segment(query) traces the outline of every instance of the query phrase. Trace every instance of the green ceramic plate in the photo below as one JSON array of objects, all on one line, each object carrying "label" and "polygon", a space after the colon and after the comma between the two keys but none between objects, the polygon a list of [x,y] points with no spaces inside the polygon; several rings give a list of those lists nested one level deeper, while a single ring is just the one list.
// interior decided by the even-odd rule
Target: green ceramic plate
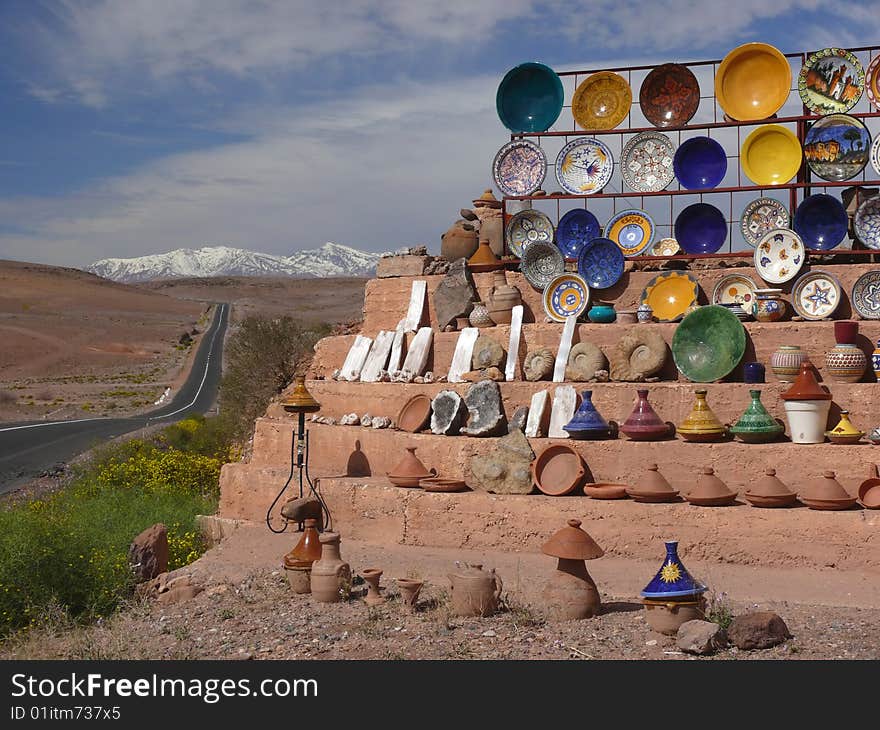
[{"label": "green ceramic plate", "polygon": [[679,371],[692,382],[712,382],[725,377],[738,365],[745,352],[746,338],[745,330],[737,317],[722,306],[710,305],[699,308],[684,317],[674,333],[671,349],[674,361]]}]

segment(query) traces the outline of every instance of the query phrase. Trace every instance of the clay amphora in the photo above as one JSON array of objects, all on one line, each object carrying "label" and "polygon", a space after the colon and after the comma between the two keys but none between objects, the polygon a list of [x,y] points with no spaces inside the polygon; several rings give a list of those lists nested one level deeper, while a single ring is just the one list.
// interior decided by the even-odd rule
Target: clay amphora
[{"label": "clay amphora", "polygon": [[497,271],[493,273],[494,285],[491,296],[488,301],[488,308],[489,316],[495,324],[510,324],[512,317],[512,307],[522,304],[521,294],[518,288],[507,284],[506,276],[504,271]]},{"label": "clay amphora", "polygon": [[365,603],[370,606],[384,604],[385,600],[381,593],[379,584],[383,571],[375,568],[369,568],[361,571],[361,575],[364,579],[368,586],[368,591],[364,599]]},{"label": "clay amphora", "polygon": [[558,558],[557,568],[544,587],[543,598],[549,614],[555,619],[564,620],[589,618],[598,615],[601,605],[601,600],[596,585],[586,569],[585,560],[601,557],[605,553],[587,533],[580,528],[581,520],[571,519],[566,527],[555,533],[542,548],[542,552]]},{"label": "clay amphora", "polygon": [[489,616],[497,610],[503,586],[503,582],[493,569],[489,571],[484,571],[481,564],[465,564],[465,568],[456,573],[448,574],[452,587],[452,607],[454,615],[463,616]]},{"label": "clay amphora", "polygon": [[709,406],[706,399],[707,390],[695,390],[695,402],[691,411],[685,420],[678,426],[677,431],[684,440],[701,442],[722,440],[725,436],[727,429],[719,420]]},{"label": "clay amphora", "polygon": [[351,576],[350,566],[340,557],[340,534],[335,532],[325,532],[320,535],[320,541],[322,545],[322,554],[321,559],[313,563],[311,577],[311,590],[314,600],[321,602],[338,602],[350,592]]},{"label": "clay amphora", "polygon": [[478,247],[478,240],[477,233],[469,223],[469,230],[463,227],[462,222],[458,222],[449,228],[446,233],[442,236],[441,245],[441,256],[450,261],[454,261],[460,258],[469,259],[476,251]]},{"label": "clay amphora", "polygon": [[637,389],[638,400],[632,412],[619,429],[632,440],[645,441],[662,439],[674,433],[674,425],[663,422],[648,401],[648,389]]}]

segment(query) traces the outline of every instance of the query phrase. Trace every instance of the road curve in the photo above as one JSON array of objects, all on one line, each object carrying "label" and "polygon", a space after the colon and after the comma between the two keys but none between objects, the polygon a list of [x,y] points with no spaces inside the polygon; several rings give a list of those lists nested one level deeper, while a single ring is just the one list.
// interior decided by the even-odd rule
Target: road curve
[{"label": "road curve", "polygon": [[211,325],[202,338],[186,381],[172,400],[158,409],[137,416],[125,418],[90,418],[51,422],[42,421],[22,423],[0,424],[0,493],[14,489],[58,462],[66,462],[75,456],[108,440],[149,425],[166,422],[173,422],[195,413],[205,413],[215,402],[222,370],[223,344],[228,323],[229,307],[227,302],[218,305]]}]

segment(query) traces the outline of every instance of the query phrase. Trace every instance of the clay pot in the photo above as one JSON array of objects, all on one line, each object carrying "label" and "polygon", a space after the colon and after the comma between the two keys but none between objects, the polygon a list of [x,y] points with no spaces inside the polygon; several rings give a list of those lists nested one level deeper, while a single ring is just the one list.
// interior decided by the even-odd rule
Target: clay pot
[{"label": "clay pot", "polygon": [[636,324],[638,321],[638,314],[636,310],[621,310],[617,312],[617,324]]},{"label": "clay pot", "polygon": [[581,520],[571,519],[566,527],[554,534],[542,548],[542,552],[558,558],[557,569],[544,586],[543,597],[548,613],[557,620],[566,620],[588,618],[598,614],[601,606],[601,601],[597,587],[586,569],[585,560],[601,557],[605,553],[586,532],[580,529]]},{"label": "clay pot", "polygon": [[563,444],[551,444],[543,449],[530,465],[533,482],[541,492],[550,496],[560,496],[568,494],[577,489],[583,482],[586,472],[583,460],[578,452],[571,447]]},{"label": "clay pot", "polygon": [[797,495],[788,488],[782,481],[777,478],[775,469],[769,468],[764,471],[765,475],[754,484],[753,488],[744,494],[745,499],[753,506],[762,508],[783,507],[794,504],[797,500]]},{"label": "clay pot", "polygon": [[801,362],[801,370],[791,387],[780,396],[783,401],[789,425],[789,431],[792,443],[824,443],[825,433],[832,395],[821,387],[815,377],[812,365],[808,359]]},{"label": "clay pot", "polygon": [[755,299],[752,306],[752,314],[757,321],[765,323],[779,321],[785,316],[786,310],[786,303],[782,298],[780,289],[759,289],[755,291]]},{"label": "clay pot", "polygon": [[663,601],[647,599],[643,599],[646,620],[648,624],[655,632],[669,636],[676,635],[681,625],[688,621],[705,619],[705,600],[701,597],[695,600],[685,601]]},{"label": "clay pot", "polygon": [[663,422],[648,401],[648,389],[636,389],[638,400],[632,412],[620,428],[620,430],[631,439],[637,441],[649,441],[662,439],[674,434],[675,428],[673,424]]},{"label": "clay pot", "polygon": [[436,476],[436,470],[433,468],[429,471],[420,460],[415,455],[416,447],[406,447],[407,455],[387,475],[392,484],[403,487],[420,487],[419,483],[421,479],[429,477]]},{"label": "clay pot", "polygon": [[712,507],[733,505],[738,493],[731,491],[723,481],[716,476],[713,467],[703,467],[697,479],[694,489],[685,494],[685,499],[693,505]]},{"label": "clay pot", "polygon": [[469,229],[463,228],[463,222],[459,221],[451,226],[441,238],[441,256],[451,262],[461,258],[469,259],[477,251],[478,245],[477,233],[469,223]]},{"label": "clay pot", "polygon": [[860,503],[865,507],[869,509],[880,509],[880,476],[878,472],[877,466],[872,464],[869,468],[869,477],[859,485],[858,498]]},{"label": "clay pot", "polygon": [[291,589],[298,594],[306,594],[311,592],[311,579],[312,563],[305,565],[291,567],[286,565],[284,567],[286,578]]},{"label": "clay pot", "polygon": [[283,561],[285,567],[301,566],[306,563],[310,565],[321,558],[322,554],[322,546],[317,528],[318,522],[316,519],[310,518],[305,520],[304,525],[304,529],[299,541],[291,551],[284,556]]},{"label": "clay pot", "polygon": [[488,304],[489,316],[495,324],[510,324],[512,319],[512,307],[522,304],[521,293],[517,287],[508,285],[504,270],[493,272],[494,286]]},{"label": "clay pot", "polygon": [[808,480],[803,491],[798,495],[799,499],[811,509],[820,510],[837,510],[848,509],[856,504],[857,499],[852,497],[835,478],[835,471],[824,471],[822,478]]},{"label": "clay pot", "polygon": [[469,320],[470,326],[480,328],[491,327],[495,325],[491,318],[487,306],[482,302],[475,302],[472,310],[469,316]]},{"label": "clay pot", "polygon": [[800,371],[800,367],[803,362],[808,359],[807,354],[798,346],[793,346],[783,345],[775,352],[771,356],[770,362],[771,370],[778,379],[783,382],[793,382]]},{"label": "clay pot", "polygon": [[677,428],[677,432],[685,441],[702,442],[716,441],[724,439],[727,434],[727,427],[721,423],[709,406],[706,399],[707,390],[695,390],[695,401],[691,411],[687,417]]},{"label": "clay pot", "polygon": [[364,599],[365,603],[371,606],[385,604],[385,599],[381,594],[379,584],[383,571],[375,568],[369,568],[361,571],[361,575],[364,579],[368,587],[368,591]]},{"label": "clay pot", "polygon": [[314,599],[319,602],[338,602],[342,600],[343,596],[347,598],[351,583],[351,575],[350,566],[340,557],[340,534],[335,532],[325,532],[320,535],[320,541],[322,545],[322,557],[312,565],[311,580],[311,591]]},{"label": "clay pot", "polygon": [[489,616],[497,610],[500,597],[503,587],[503,582],[493,569],[489,571],[484,571],[481,564],[465,564],[465,568],[456,573],[449,574],[452,591],[452,610],[454,615],[461,616]]},{"label": "clay pot", "polygon": [[649,464],[635,488],[627,488],[627,494],[636,501],[643,502],[666,502],[677,501],[679,492],[673,489],[669,483],[659,471],[657,464]]},{"label": "clay pot", "polygon": [[468,266],[471,271],[476,272],[481,272],[490,271],[503,268],[503,265],[491,248],[487,239],[481,239],[476,251],[468,260]]},{"label": "clay pot", "polygon": [[859,382],[862,378],[867,367],[868,361],[867,357],[859,347],[851,342],[841,341],[838,337],[838,324],[850,324],[855,325],[854,330],[845,328],[841,331],[846,339],[852,338],[854,340],[857,334],[858,326],[856,322],[835,322],[835,335],[837,342],[835,346],[827,352],[825,358],[826,370],[829,376],[835,381],[849,383]]},{"label": "clay pot", "polygon": [[401,593],[402,602],[405,607],[412,611],[416,609],[418,596],[424,582],[412,579],[404,578],[398,578],[396,582]]}]

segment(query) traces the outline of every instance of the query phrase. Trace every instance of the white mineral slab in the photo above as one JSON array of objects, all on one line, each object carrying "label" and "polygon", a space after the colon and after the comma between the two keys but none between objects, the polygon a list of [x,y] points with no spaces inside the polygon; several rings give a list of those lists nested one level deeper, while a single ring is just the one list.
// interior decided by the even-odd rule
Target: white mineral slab
[{"label": "white mineral slab", "polygon": [[472,370],[472,360],[474,347],[479,335],[479,329],[474,327],[467,327],[462,329],[458,339],[447,378],[449,383],[457,383],[464,382],[461,376],[465,373]]},{"label": "white mineral slab", "polygon": [[421,375],[425,369],[431,349],[433,337],[433,332],[431,327],[422,327],[418,331],[409,346],[406,358],[403,365],[402,370],[410,372],[415,376]]},{"label": "white mineral slab", "polygon": [[407,315],[405,319],[405,328],[407,331],[414,332],[418,329],[421,322],[426,295],[427,287],[427,282],[424,280],[415,280],[412,284],[411,298]]},{"label": "white mineral slab", "polygon": [[576,409],[577,395],[574,386],[559,386],[555,390],[548,433],[549,438],[568,438],[569,434],[562,428],[570,421],[574,414]]},{"label": "white mineral slab", "polygon": [[549,401],[549,392],[544,390],[534,393],[531,399],[530,404],[525,431],[525,436],[530,437],[538,437],[542,435],[541,428]]},{"label": "white mineral slab", "polygon": [[384,369],[388,361],[395,335],[392,331],[383,331],[376,336],[362,370],[360,378],[362,382],[378,382],[380,371]]},{"label": "white mineral slab", "polygon": [[359,377],[369,353],[372,343],[372,339],[358,334],[353,344],[340,371],[340,380],[356,381]]},{"label": "white mineral slab", "polygon": [[387,369],[389,374],[400,369],[403,356],[403,349],[405,342],[405,320],[401,320],[398,325],[395,331],[392,347]]},{"label": "white mineral slab", "polygon": [[510,381],[515,380],[518,361],[518,357],[521,334],[523,314],[523,305],[517,305],[512,308],[511,313],[511,326],[507,357],[505,369],[505,380]]},{"label": "white mineral slab", "polygon": [[553,376],[553,382],[565,382],[565,372],[569,357],[577,318],[574,316],[567,317],[564,325],[561,339],[555,362]]}]

